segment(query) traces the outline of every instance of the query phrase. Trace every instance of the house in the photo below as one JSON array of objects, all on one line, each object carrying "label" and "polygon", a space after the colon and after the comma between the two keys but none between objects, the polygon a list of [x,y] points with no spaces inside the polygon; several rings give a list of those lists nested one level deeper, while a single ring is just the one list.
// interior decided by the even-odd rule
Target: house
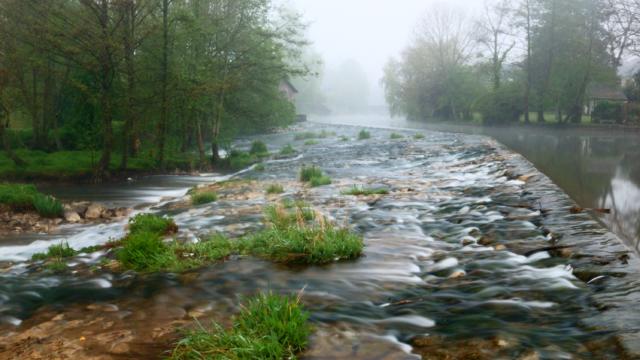
[{"label": "house", "polygon": [[298,91],[289,80],[282,80],[279,85],[279,89],[280,91],[289,101],[294,102],[295,96],[298,92]]},{"label": "house", "polygon": [[628,99],[620,86],[616,86],[600,83],[592,83],[587,89],[587,103],[585,109],[586,115],[591,115],[598,104],[606,102],[609,103],[618,103],[621,105],[628,103]]}]

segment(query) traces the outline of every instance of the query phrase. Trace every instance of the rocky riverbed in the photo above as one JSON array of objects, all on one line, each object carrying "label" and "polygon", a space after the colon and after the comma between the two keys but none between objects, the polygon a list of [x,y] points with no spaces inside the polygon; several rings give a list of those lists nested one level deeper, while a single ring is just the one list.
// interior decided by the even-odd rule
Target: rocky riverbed
[{"label": "rocky riverbed", "polygon": [[[544,176],[522,158],[485,137],[429,132],[424,138],[406,130],[392,140],[390,131],[371,130],[371,139],[357,140],[359,127],[307,125],[302,130],[322,134],[315,144],[295,140],[292,132],[261,137],[274,153],[290,142],[300,154],[264,162],[264,170],[256,167],[237,174],[231,181],[200,185],[199,189],[217,192],[217,202],[193,207],[186,196],[167,200],[143,210],[173,216],[181,230],[177,236],[190,242],[217,231],[235,237],[260,229],[262,208],[273,202],[303,200],[340,224],[348,225],[365,237],[365,256],[357,261],[318,267],[285,267],[250,257],[234,257],[185,274],[141,274],[120,271],[109,261],[109,249],[76,256],[68,261],[66,273],[50,273],[31,263],[14,260],[0,275],[0,358],[87,358],[92,359],[163,358],[183,329],[215,321],[228,324],[242,297],[261,291],[295,293],[304,288],[303,303],[311,311],[316,330],[304,359],[477,359],[634,358],[640,354],[640,315],[632,309],[639,299],[638,262],[617,239],[585,213],[571,213],[574,203]],[[75,248],[104,243],[123,234],[127,219],[123,219],[106,224],[77,226],[66,241]],[[296,180],[302,164],[320,166],[332,179],[331,185],[312,188]],[[26,258],[45,244],[34,245],[0,247],[0,255],[7,259]],[[389,194],[354,196],[344,193],[353,186],[385,188]],[[275,183],[282,185],[285,193],[268,195],[264,189]],[[251,139],[237,144],[247,148]]]}]

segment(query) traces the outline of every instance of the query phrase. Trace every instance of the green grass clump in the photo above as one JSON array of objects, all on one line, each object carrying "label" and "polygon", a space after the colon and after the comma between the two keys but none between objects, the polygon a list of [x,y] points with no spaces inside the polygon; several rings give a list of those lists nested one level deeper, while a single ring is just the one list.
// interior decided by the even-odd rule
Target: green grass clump
[{"label": "green grass clump", "polygon": [[296,151],[291,144],[288,144],[280,150],[280,155],[285,156],[291,156],[296,154]]},{"label": "green grass clump", "polygon": [[322,217],[314,216],[312,220],[306,220],[300,211],[296,211],[295,216],[281,208],[267,208],[266,215],[268,228],[250,237],[243,239],[240,247],[243,252],[269,259],[276,262],[291,264],[326,264],[336,261],[354,259],[362,255],[363,245],[363,239],[345,228],[338,228]]},{"label": "green grass clump", "polygon": [[305,182],[309,182],[313,178],[318,177],[322,177],[323,173],[321,169],[314,165],[312,166],[303,166],[300,171],[299,177],[300,181]]},{"label": "green grass clump", "polygon": [[282,185],[278,184],[272,184],[268,186],[266,190],[267,194],[280,194],[284,193],[284,188]]},{"label": "green grass clump", "polygon": [[328,185],[330,185],[332,182],[331,178],[327,176],[321,176],[319,177],[315,177],[311,179],[310,183],[311,187],[318,187]]},{"label": "green grass clump", "polygon": [[305,141],[304,145],[306,146],[310,146],[319,144],[320,143],[316,140],[313,139]]},{"label": "green grass clump", "polygon": [[166,270],[174,272],[181,272],[201,267],[206,264],[226,258],[231,254],[234,248],[228,238],[218,234],[211,238],[197,243],[182,244],[176,241],[172,242],[169,247],[173,253],[174,258],[169,263]]},{"label": "green grass clump", "polygon": [[252,143],[249,153],[252,155],[255,155],[259,157],[265,157],[269,156],[269,152],[267,147],[265,143],[257,140]]},{"label": "green grass clump", "polygon": [[147,231],[139,231],[131,233],[123,239],[123,246],[115,252],[117,258],[126,268],[138,271],[150,272],[154,272],[169,268],[176,261],[176,257],[167,244],[164,243],[159,233]]},{"label": "green grass clump", "polygon": [[129,231],[131,234],[140,233],[150,233],[160,235],[169,235],[177,232],[178,228],[173,219],[163,217],[153,214],[139,214],[129,220]]},{"label": "green grass clump", "polygon": [[350,138],[346,136],[343,135],[339,137],[340,141],[345,142],[351,141],[350,140]]},{"label": "green grass clump", "polygon": [[282,229],[296,225],[304,224],[315,219],[316,215],[315,211],[307,204],[300,201],[290,205],[291,207],[287,208],[286,205],[281,206],[277,205],[272,205],[267,207],[264,212],[265,218],[268,224],[272,225],[277,228]]},{"label": "green grass clump", "polygon": [[364,140],[372,138],[370,132],[364,129],[363,129],[359,132],[358,137],[359,140]]},{"label": "green grass clump", "polygon": [[63,272],[67,270],[67,263],[59,259],[56,259],[56,260],[45,265],[45,269],[51,272],[55,273],[59,273]]},{"label": "green grass clump", "polygon": [[191,195],[191,201],[193,205],[201,205],[211,203],[217,201],[218,198],[217,193],[209,191],[210,192],[201,192]]},{"label": "green grass clump", "polygon": [[232,170],[241,170],[247,168],[255,163],[259,162],[259,158],[257,155],[248,153],[246,152],[232,151],[229,155],[225,160],[227,166]]},{"label": "green grass clump", "polygon": [[53,197],[45,195],[37,191],[36,187],[32,185],[18,184],[0,184],[0,204],[4,204],[16,211],[35,210],[42,216],[52,218],[63,216],[64,209],[62,203]]},{"label": "green grass clump", "polygon": [[61,202],[53,197],[41,194],[36,194],[33,198],[33,206],[40,215],[47,218],[54,218],[61,217],[64,213],[64,208]]},{"label": "green grass clump", "polygon": [[390,139],[396,140],[397,139],[402,139],[405,137],[402,135],[397,133],[393,133],[390,135]]},{"label": "green grass clump", "polygon": [[265,165],[261,163],[259,164],[257,164],[254,168],[254,170],[260,172],[264,172],[266,169]]},{"label": "green grass clump", "polygon": [[419,140],[424,139],[425,137],[425,135],[420,133],[414,135],[414,139]]},{"label": "green grass clump", "polygon": [[32,255],[32,261],[38,261],[52,259],[56,259],[60,260],[71,257],[75,256],[78,252],[69,246],[67,242],[62,242],[58,244],[52,245],[48,249],[46,253],[37,253]]},{"label": "green grass clump", "polygon": [[308,321],[310,314],[302,308],[299,297],[274,295],[270,293],[259,295],[245,302],[241,307],[241,311],[234,319],[232,326],[227,331],[217,323],[208,329],[201,326],[196,330],[188,332],[184,338],[178,342],[170,357],[173,360],[202,359],[269,359],[273,360],[294,359],[308,346],[308,339],[312,332],[312,327]]},{"label": "green grass clump", "polygon": [[294,138],[295,141],[307,140],[311,139],[315,139],[320,137],[320,135],[313,132],[304,132],[300,133],[297,133]]},{"label": "green grass clump", "polygon": [[364,195],[366,196],[371,195],[385,195],[389,193],[389,190],[385,188],[366,188],[362,186],[354,186],[348,190],[343,191],[342,194],[345,195],[361,196]]}]

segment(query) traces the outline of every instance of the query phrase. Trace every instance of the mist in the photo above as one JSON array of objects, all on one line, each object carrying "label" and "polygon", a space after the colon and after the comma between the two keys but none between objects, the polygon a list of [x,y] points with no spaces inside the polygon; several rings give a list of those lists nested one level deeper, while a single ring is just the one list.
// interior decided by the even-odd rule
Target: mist
[{"label": "mist", "polygon": [[351,0],[347,1],[331,0],[322,1],[312,0],[285,0],[284,3],[300,12],[305,22],[309,24],[307,32],[311,46],[324,60],[326,72],[332,73],[348,62],[360,64],[367,77],[369,89],[368,104],[374,107],[385,106],[384,92],[380,83],[384,65],[390,57],[397,56],[412,38],[415,28],[428,11],[437,6],[457,8],[470,15],[482,13],[484,6],[483,0],[451,0],[446,2],[435,0],[403,0],[394,2],[386,0]]}]

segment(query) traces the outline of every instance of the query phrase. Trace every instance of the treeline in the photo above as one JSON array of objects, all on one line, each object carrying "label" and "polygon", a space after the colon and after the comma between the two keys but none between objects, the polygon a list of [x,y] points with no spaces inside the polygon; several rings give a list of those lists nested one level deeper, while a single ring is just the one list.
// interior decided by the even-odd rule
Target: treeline
[{"label": "treeline", "polygon": [[[580,123],[588,98],[588,90],[595,84],[604,84],[612,89],[620,88],[618,70],[627,56],[634,55],[640,48],[640,0],[501,0],[487,3],[484,15],[478,19],[472,19],[459,12],[439,8],[430,12],[417,29],[415,38],[399,59],[391,59],[386,67],[383,82],[391,112],[417,119],[471,120],[479,113],[485,123],[502,123],[516,121],[545,122],[545,113],[559,123]],[[630,93],[639,86],[632,80],[628,85]]]},{"label": "treeline", "polygon": [[[304,28],[296,14],[277,7],[269,0],[1,0],[0,6],[0,134],[5,151],[18,165],[26,162],[12,149],[17,146],[46,151],[89,150],[100,153],[94,172],[99,179],[115,168],[128,169],[131,158],[142,157],[153,161],[153,166],[162,169],[170,156],[192,152],[197,158],[200,166],[209,166],[219,161],[218,150],[237,133],[262,130],[291,122],[295,116],[293,106],[281,93],[279,86],[283,80],[306,73],[305,66],[298,62],[305,40],[302,34]],[[10,131],[12,122],[26,124],[27,131]]]}]

